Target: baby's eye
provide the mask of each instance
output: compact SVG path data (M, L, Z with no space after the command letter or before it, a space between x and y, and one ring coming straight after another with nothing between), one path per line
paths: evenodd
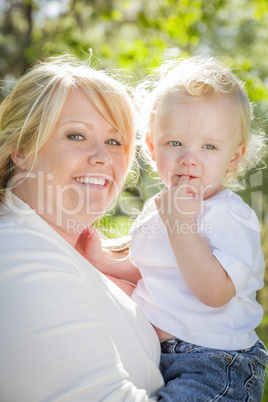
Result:
M203 148L210 150L212 150L216 149L215 146L208 144L206 144L206 146L205 144Z
M70 133L67 137L68 139L77 141L84 140L85 138L83 135L75 133L71 134Z
M105 141L105 143L111 145L120 146L123 144L119 141L114 139L109 139Z
M174 147L181 146L182 144L178 141L170 141L168 144Z

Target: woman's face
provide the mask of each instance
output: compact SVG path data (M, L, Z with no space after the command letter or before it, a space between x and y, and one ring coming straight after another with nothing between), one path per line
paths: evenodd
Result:
M90 224L103 215L108 206L112 203L121 188L126 172L126 160L121 133L117 132L100 114L83 91L74 91L69 94L54 130L49 139L40 150L35 161L26 161L20 165L26 173L30 173L30 177L17 187L14 192L31 206L40 215L59 231L63 231L70 236L77 235L84 229L86 224Z

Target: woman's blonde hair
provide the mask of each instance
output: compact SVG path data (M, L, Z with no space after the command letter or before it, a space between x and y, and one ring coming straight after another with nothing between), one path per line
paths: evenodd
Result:
M244 88L244 84L236 78L229 68L213 57L203 57L197 56L186 59L173 60L165 62L151 76L138 86L136 98L143 105L139 108L144 117L139 121L141 135L152 133L152 125L154 117L162 106L167 102L173 102L177 104L196 101L211 97L214 95L227 95L232 97L239 113L241 118L241 143L246 144L246 152L242 159L234 171L227 173L223 184L227 186L234 186L237 181L238 176L242 176L248 171L260 164L266 151L264 133L253 129L252 124L253 116L252 105Z
M13 177L15 165L11 157L12 152L22 150L25 158L35 156L49 138L53 131L69 92L74 89L81 89L88 95L98 111L123 137L127 168L130 168L135 146L135 132L133 112L130 98L124 85L108 71L97 71L94 67L90 67L90 62L83 62L74 56L66 55L48 59L43 62L39 62L24 75L18 81L11 93L5 98L0 107L0 202L3 200L8 181Z

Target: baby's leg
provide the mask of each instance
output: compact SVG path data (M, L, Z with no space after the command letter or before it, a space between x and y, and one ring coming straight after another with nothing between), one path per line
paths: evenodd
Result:
M196 401L203 402L214 401L247 402L245 401L261 402L266 376L265 367L268 361L268 355L263 344L259 341L250 349L239 351L225 351L206 348L181 341L177 339L173 339L165 341L161 341L161 348L162 352L161 357L160 368L165 381L165 387L159 392L158 397L160 402L177 401L183 402Z
M110 275L105 275L112 281L122 290L123 290L130 298L136 286L133 283L122 280L114 277Z

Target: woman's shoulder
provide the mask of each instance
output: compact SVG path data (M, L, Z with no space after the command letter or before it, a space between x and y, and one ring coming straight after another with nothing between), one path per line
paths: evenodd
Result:
M37 214L25 215L12 214L1 216L0 221L0 242L1 268L0 275L9 271L14 273L19 272L24 275L28 274L31 275L35 272L50 272L67 273L73 276L79 276L80 279L84 278L83 257L49 225Z

